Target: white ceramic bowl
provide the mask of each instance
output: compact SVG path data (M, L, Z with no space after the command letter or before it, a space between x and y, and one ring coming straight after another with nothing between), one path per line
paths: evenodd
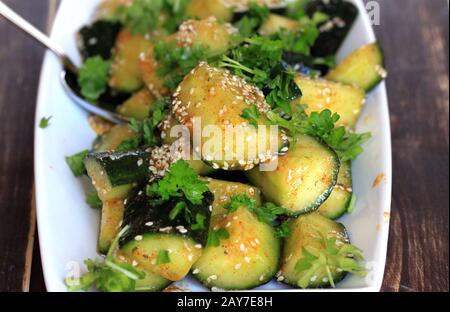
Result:
M85 190L88 185L87 179L75 179L65 162L64 157L90 147L95 137L87 122L87 113L72 103L63 90L59 81L60 65L53 55L46 53L41 74L36 116L35 135L35 175L37 215L41 254L46 286L48 291L65 291L64 279L69 270L84 269L83 259L97 257L96 248L99 219L99 212L88 207L85 201ZM373 137L364 147L366 151L353 163L354 187L358 200L355 212L342 219L350 234L353 243L363 249L370 272L366 278L349 277L339 284L337 289L319 291L380 291L384 271L388 236L391 196L391 147L388 105L385 87L383 82L370 95L357 127L360 132L372 131ZM74 35L81 26L89 21L98 0L83 0L73 1L63 0L58 11L50 38L60 43L74 60L79 60ZM361 13L339 54L341 58L361 45L375 41L375 37L362 1L354 0ZM271 282L257 290L277 290L298 291L275 282ZM189 278L184 281L184 286L196 291L206 290L197 282ZM39 119L45 116L53 116L50 127L44 130L38 127ZM378 177L384 177L378 187L373 187L374 180Z

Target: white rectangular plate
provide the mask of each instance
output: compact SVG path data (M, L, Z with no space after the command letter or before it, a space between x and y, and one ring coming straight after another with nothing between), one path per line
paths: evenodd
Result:
M88 149L95 137L87 122L87 113L76 106L65 94L59 81L60 65L53 55L47 53L44 60L40 81L35 128L35 177L38 225L42 262L47 291L65 291L64 279L69 270L77 270L78 266L83 269L83 259L97 257L96 248L99 219L99 212L88 207L85 201L85 190L89 184L87 179L75 179L65 162L64 157L84 149ZM383 82L370 95L357 127L360 132L372 131L373 137L364 147L366 151L353 163L354 181L354 189L358 199L356 211L342 219L350 234L353 243L362 248L366 257L369 273L366 278L348 277L338 285L338 289L320 291L379 291L382 282L384 271L388 236L391 195L391 147L388 105L385 87ZM50 37L62 45L68 54L75 60L79 60L74 35L78 29L89 21L98 0L82 0L74 1L62 0ZM361 13L339 54L341 58L361 45L375 41L375 37L363 4L361 0L353 0ZM292 289L275 282L271 282L257 290L275 290L302 291ZM187 279L183 286L195 291L207 290L191 279ZM50 127L44 130L38 127L39 121L44 116L53 116ZM372 186L377 178L382 182L376 187Z

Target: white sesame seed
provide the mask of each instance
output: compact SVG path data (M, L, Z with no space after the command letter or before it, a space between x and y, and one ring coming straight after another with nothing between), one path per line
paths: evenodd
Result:
M138 235L133 238L137 241L141 241L143 238L143 236L142 235Z

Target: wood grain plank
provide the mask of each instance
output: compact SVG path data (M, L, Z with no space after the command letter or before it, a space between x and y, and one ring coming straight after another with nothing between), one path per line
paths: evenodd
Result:
M376 34L385 50L387 65L390 74L387 84L390 105L393 142L393 158L394 166L393 199L389 247L383 291L448 291L448 219L449 195L448 182L449 158L448 154L449 142L448 102L449 98L448 77L448 6L446 0L405 0L401 1L379 0L381 11L381 25L375 27Z
M0 19L0 37L5 44L0 44L0 62L2 70L0 77L0 132L2 136L0 143L0 216L1 223L0 230L0 291L19 291L27 288L29 265L26 254L30 254L30 231L33 227L31 204L32 200L33 162L33 132L36 92L43 51L36 43L7 23L4 19ZM47 17L47 1L17 1L7 0L5 2L39 28L44 29Z

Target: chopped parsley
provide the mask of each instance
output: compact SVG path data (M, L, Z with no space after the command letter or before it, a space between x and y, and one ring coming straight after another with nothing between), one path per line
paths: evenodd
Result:
M84 158L90 153L88 150L84 150L71 156L65 157L66 162L71 170L75 177L79 177L85 174L86 170L84 163Z
M211 60L214 56L208 51L210 50L198 44L195 44L191 47L178 47L175 43L160 41L155 45L154 52L155 58L158 62L157 76L164 78L164 84L168 89L173 90L175 89L187 74L201 62Z
M171 165L171 166L162 179L152 184L147 187L147 196L157 196L163 200L167 200L173 197L184 197L193 204L196 205L201 204L204 197L204 193L209 191L206 181L202 181L191 167L183 160L180 160Z
M265 5L259 5L256 3L250 3L248 13L241 18L240 20L235 23L235 27L239 30L239 33L241 37L245 38L249 37L257 31L258 29L270 15L270 9Z
M162 29L169 33L174 32L181 23L187 18L186 13L186 7L189 0L135 0L129 5L122 5L117 9L116 14L121 23L123 24L135 34L145 34L158 29Z
M345 243L337 244L337 240L335 237L327 238L323 237L318 239L323 246L323 250L317 251L316 248L310 250L306 247L303 247L302 252L302 257L296 264L295 269L301 274L297 285L302 288L306 288L310 285L311 278L319 272L326 271L328 280L334 289L335 285L331 270L335 270L339 269L343 271L362 276L366 276L366 270L358 264L358 260L364 260L361 250L350 244Z
M288 131L294 139L300 135L309 135L318 138L327 144L336 151L342 161L353 160L363 152L362 144L371 138L371 133L358 134L350 132L343 126L337 127L335 125L340 118L338 114L332 112L328 109L321 112L313 112L308 116L305 112L304 107L297 106L297 110L293 113L292 117L289 121L273 111L268 113L268 118L273 122Z
M93 190L86 194L86 202L91 208L96 209L101 209L102 207L102 202L99 197L97 193L97 191Z
M171 262L168 250L159 250L158 253L158 255L156 259L156 264L159 265L166 264Z
M202 230L206 229L205 221L207 217L200 213L197 213L195 217L195 224L194 222L191 226L191 229L195 231L198 230Z
M207 246L212 247L218 247L220 246L220 242L221 240L225 240L229 238L229 233L226 229L222 228L218 229L214 229L209 232L207 242Z
M283 41L261 36L254 36L243 41L244 44L235 48L230 51L229 55L225 55L218 64L221 67L231 70L234 74L239 76L254 84L265 93L267 102L274 108L279 108L288 113L290 112L290 102L302 95L294 80L294 72L289 68L284 66L282 61L283 53Z
M124 139L122 143L118 146L117 150L121 151L137 149L139 147L152 147L158 143L158 138L155 134L157 128L160 123L163 119L166 113L168 99L164 98L160 98L154 103L154 107L149 117L142 121L138 121L135 119L131 119L129 125L129 129L135 133L136 133L136 137L131 137Z
M258 127L257 119L260 117L260 113L255 105L254 105L250 107L252 108L245 108L242 113L241 116L241 117L246 119L250 121L248 122L255 127Z
M98 100L101 95L107 90L108 78L109 76L110 62L105 60L101 56L96 56L87 59L84 63L79 70L78 83L81 89L81 93L86 99L90 101L94 101Z
M42 117L39 124L39 128L44 129L46 128L51 124L49 123L52 117L52 116L48 117Z

